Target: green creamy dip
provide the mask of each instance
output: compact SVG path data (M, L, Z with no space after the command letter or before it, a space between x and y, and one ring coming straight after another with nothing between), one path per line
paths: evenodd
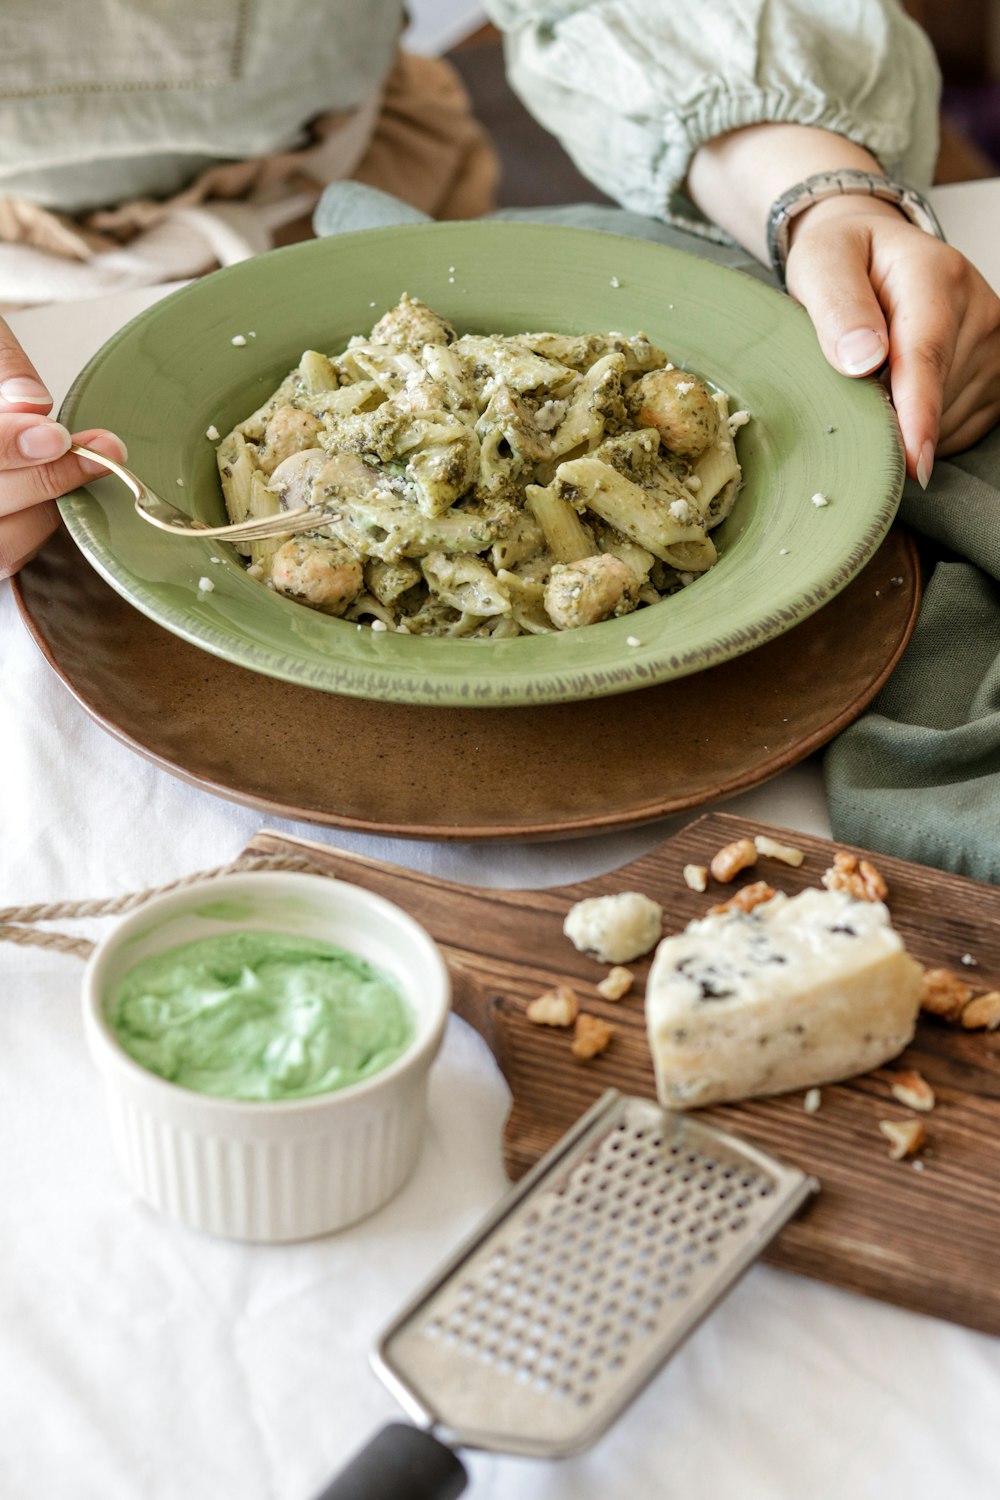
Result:
M178 1085L202 1093L239 1100L288 1100L341 1089L374 1075L401 1055L414 1036L416 1020L394 982L376 967L352 953L323 941L271 932L242 931L187 943L147 958L126 973L105 1010L108 1021L123 1049L144 1068Z

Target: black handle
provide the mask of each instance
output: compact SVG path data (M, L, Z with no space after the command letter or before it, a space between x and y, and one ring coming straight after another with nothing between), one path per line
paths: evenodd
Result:
M465 1490L468 1478L465 1468L455 1453L428 1432L402 1423L394 1423L382 1428L314 1500L453 1500Z

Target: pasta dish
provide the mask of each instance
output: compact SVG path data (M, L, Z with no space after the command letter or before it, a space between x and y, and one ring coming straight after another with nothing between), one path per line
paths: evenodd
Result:
M748 414L729 412L728 397L672 362L641 333L461 335L420 300L406 296L338 355L309 350L267 401L218 443L217 455L227 510L232 521L315 504L315 531L245 545L251 575L277 592L329 614L401 633L497 638L570 629L630 613L696 581L718 558L710 533L730 512L742 479L733 436Z

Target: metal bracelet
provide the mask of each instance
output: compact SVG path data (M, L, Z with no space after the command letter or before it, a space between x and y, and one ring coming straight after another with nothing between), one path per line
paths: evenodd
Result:
M777 199L770 209L767 224L767 245L770 261L780 285L784 289L786 282L785 274L792 220L814 204L829 198L845 194L865 194L893 204L916 226L944 241L945 236L939 221L929 202L917 191L880 175L854 169L819 172L790 188Z

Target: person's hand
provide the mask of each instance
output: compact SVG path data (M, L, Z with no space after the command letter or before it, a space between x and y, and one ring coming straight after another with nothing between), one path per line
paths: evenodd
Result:
M841 372L857 377L885 368L904 443L908 473L926 486L936 451L948 455L973 443L1000 419L1000 300L962 254L915 226L892 204L863 193L846 193L813 204L792 221L786 269L787 288L811 315L824 356ZM767 265L766 227L770 206L790 187L819 172L852 168L879 175L883 167L868 151L838 134L819 128L781 123L766 123L734 130L709 142L694 153L688 175L688 190L696 205Z
M794 221L787 270L788 290L810 314L826 359L845 374L859 377L886 366L888 386L900 425L910 475L926 487L936 452L946 455L970 446L1000 419L1000 300L974 267L959 252L911 224L893 206L857 194L819 202Z
M4 321L0 318L0 579L9 577L34 556L58 524L59 516L53 501L104 471L98 465L68 453L72 437L65 427L48 417L53 401L17 340ZM75 440L123 462L127 456L124 443L105 429L92 429L75 435Z

